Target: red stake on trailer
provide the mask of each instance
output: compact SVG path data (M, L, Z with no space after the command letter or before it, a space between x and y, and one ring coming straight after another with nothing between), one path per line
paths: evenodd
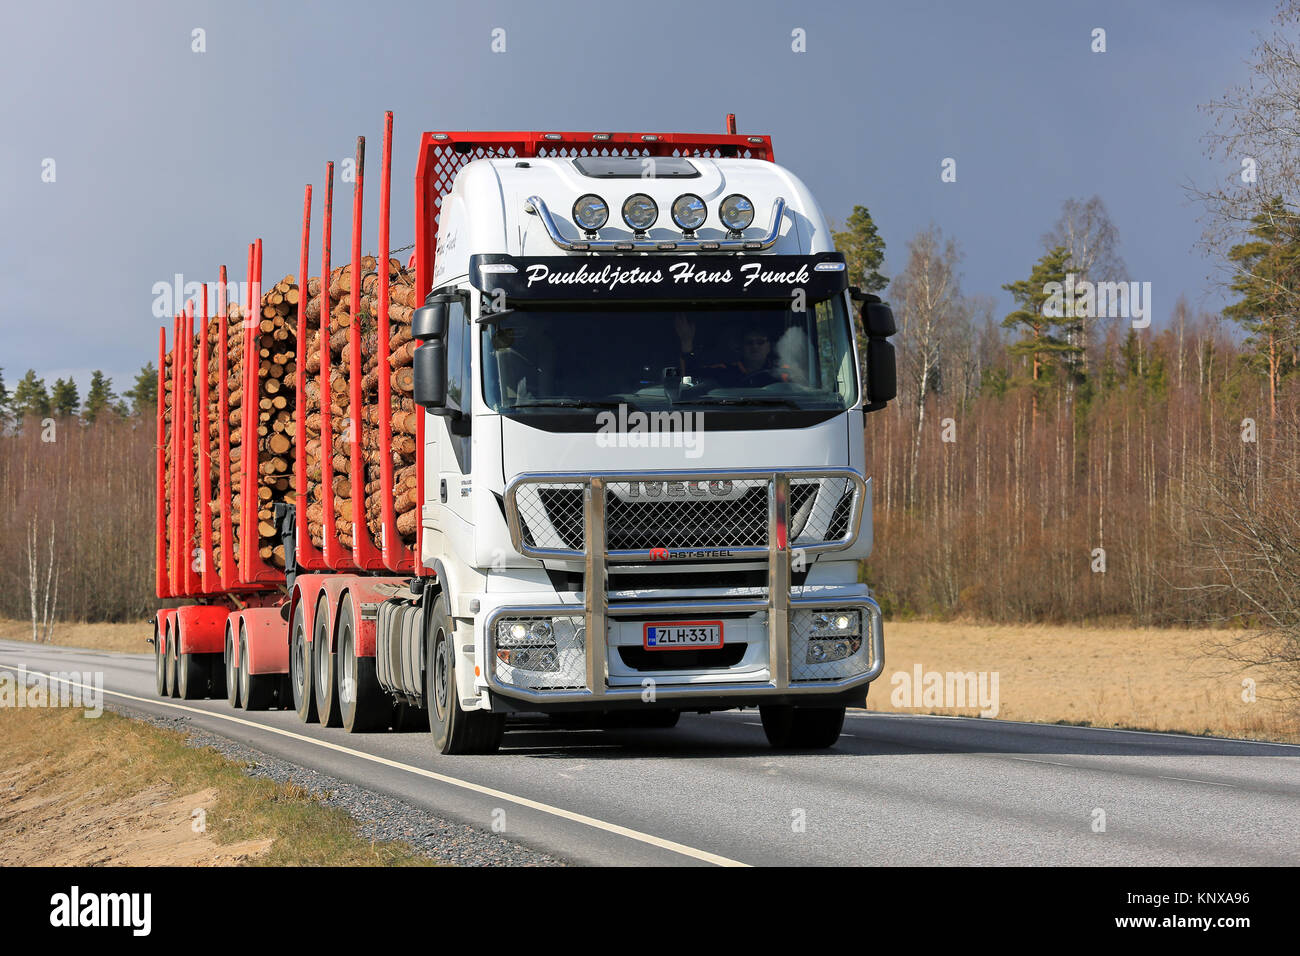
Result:
M319 370L321 430L321 462L320 497L322 505L322 539L325 563L334 570L349 570L348 558L337 537L334 484L332 417L331 410L332 398L329 331L332 306L330 291L330 259L332 236L333 161L327 163L324 205L322 248L322 281L319 344L321 357Z
M260 503L257 492L260 471L259 452L261 443L258 431L259 410L261 294L262 272L262 241L259 237L252 245L249 298L250 307L245 319L245 389L243 399L245 428L241 438L243 460L242 481L244 496L241 505L241 539L243 553L242 574L246 583L252 584L283 579L282 572L266 564L259 553L259 517Z
M360 304L362 280L361 241L364 181L365 138L360 135L357 139L353 200L353 218L351 240L350 315L348 342L349 356L348 360L350 411L347 433L350 439L350 472L353 540L352 559L357 567L364 570L383 569L383 561L372 541L366 519L366 477L362 438L365 425L365 417L362 399L362 379L363 373L360 338ZM377 373L382 378L387 370L386 354L381 350L377 357Z
M392 459L392 415L390 370L387 366L390 344L390 286L389 267L391 176L393 112L388 110L385 115L385 129L381 173L379 222L378 287L378 341L377 345L378 413L381 494L381 549L384 567L395 572L409 571L411 567L410 555L401 546L395 529L394 488L394 475Z
M213 563L212 544L212 516L209 504L211 493L211 424L209 416L209 395L208 328L209 320L208 285L204 282L202 290L201 331L198 338L199 422L198 428L199 442L199 478L198 499L200 534L199 556L201 564L201 585L203 593L215 593L220 587Z
M180 464L180 427L178 411L183 387L181 372L182 357L179 348L181 336L181 316L179 312L174 316L173 331L172 364L172 397L170 414L171 428L170 444L172 477L168 528L170 564L169 573L170 588L173 595L179 595L182 591L180 574L179 507L179 484L176 479Z
M218 360L219 378L218 399L219 461L221 544L221 586L223 590L231 590L238 582L233 543L231 456L229 416L228 315L229 309L227 267L223 265L219 269L218 302L219 329L218 334Z
M306 400L305 396L307 347L307 327L306 308L308 300L307 284L308 280L312 186L308 183L305 187L299 273L299 295L297 319L297 343L295 385L295 417L296 421L294 467L295 523L295 559L300 572L326 570L323 554L312 544L308 529L307 508L308 501L306 467Z
M157 596L161 599L171 596L167 572L167 540L165 482L165 445L167 438L164 416L166 397L166 364L166 327L160 327L159 332L158 352L159 356L156 413L156 478L155 500L156 508L156 545L155 552L156 558L155 581Z
M185 305L183 322L184 326L185 385L184 394L184 437L183 442L184 466L180 473L184 491L183 532L184 537L183 556L183 577L186 595L192 595L199 591L201 585L199 573L195 566L195 528L194 407L195 384L194 351L194 300L188 300Z

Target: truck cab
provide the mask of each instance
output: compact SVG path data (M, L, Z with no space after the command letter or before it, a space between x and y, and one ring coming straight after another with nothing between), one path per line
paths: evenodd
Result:
M672 724L677 714L756 706L775 746L828 747L839 735L846 706L864 704L868 686L884 667L881 611L858 572L871 549L871 481L864 471L863 415L893 398L892 322L877 299L869 303L872 356L858 356L846 264L813 197L794 174L767 160L703 156L554 156L476 159L460 167L436 221L417 241L436 242L428 297L413 317L415 400L423 411L420 560L437 584L423 626L436 633L426 655L431 714L466 739L511 712L589 712L603 718Z

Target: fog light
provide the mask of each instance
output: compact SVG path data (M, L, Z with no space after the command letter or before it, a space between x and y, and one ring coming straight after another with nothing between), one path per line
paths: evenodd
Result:
M805 662L809 664L826 663L843 660L854 655L861 649L862 643L861 637L854 636L845 638L829 639L813 639L809 641Z
M622 207L622 213L624 220L630 228L638 232L643 232L649 229L657 221L658 209L653 198L645 194L634 194L625 201Z
M594 194L587 194L582 196L575 202L572 212L574 220L582 229L589 231L595 231L604 226L608 219L609 207L602 198Z
M754 217L754 206L747 197L741 194L731 194L725 198L720 205L719 210L720 219L728 229L738 232L747 228L752 224Z
M673 220L679 228L687 232L691 232L701 227L707 218L707 208L703 200L698 196L687 193L677 198L672 204L671 213Z

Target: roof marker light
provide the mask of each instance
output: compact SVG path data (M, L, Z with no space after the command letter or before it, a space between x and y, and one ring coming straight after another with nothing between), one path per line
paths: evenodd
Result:
M819 272L840 272L845 270L845 262L825 262L817 263L814 267L814 271Z
M517 273L517 269L514 265L507 263L487 263L479 266L480 273L485 274L512 274Z

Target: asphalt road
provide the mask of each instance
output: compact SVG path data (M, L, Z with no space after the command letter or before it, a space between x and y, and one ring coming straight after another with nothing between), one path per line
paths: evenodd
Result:
M189 717L193 724L282 758L490 832L505 810L505 837L581 865L874 865L878 864L1297 865L1300 856L1300 747L1173 735L970 719L850 712L840 744L828 752L778 754L769 749L755 711L683 717L675 730L557 730L541 718L511 726L499 755L451 758L436 754L424 733L351 734L300 723L293 711L233 712L224 701L157 700L152 657L0 641L0 667L24 665L31 671L102 671L106 702L161 715Z

